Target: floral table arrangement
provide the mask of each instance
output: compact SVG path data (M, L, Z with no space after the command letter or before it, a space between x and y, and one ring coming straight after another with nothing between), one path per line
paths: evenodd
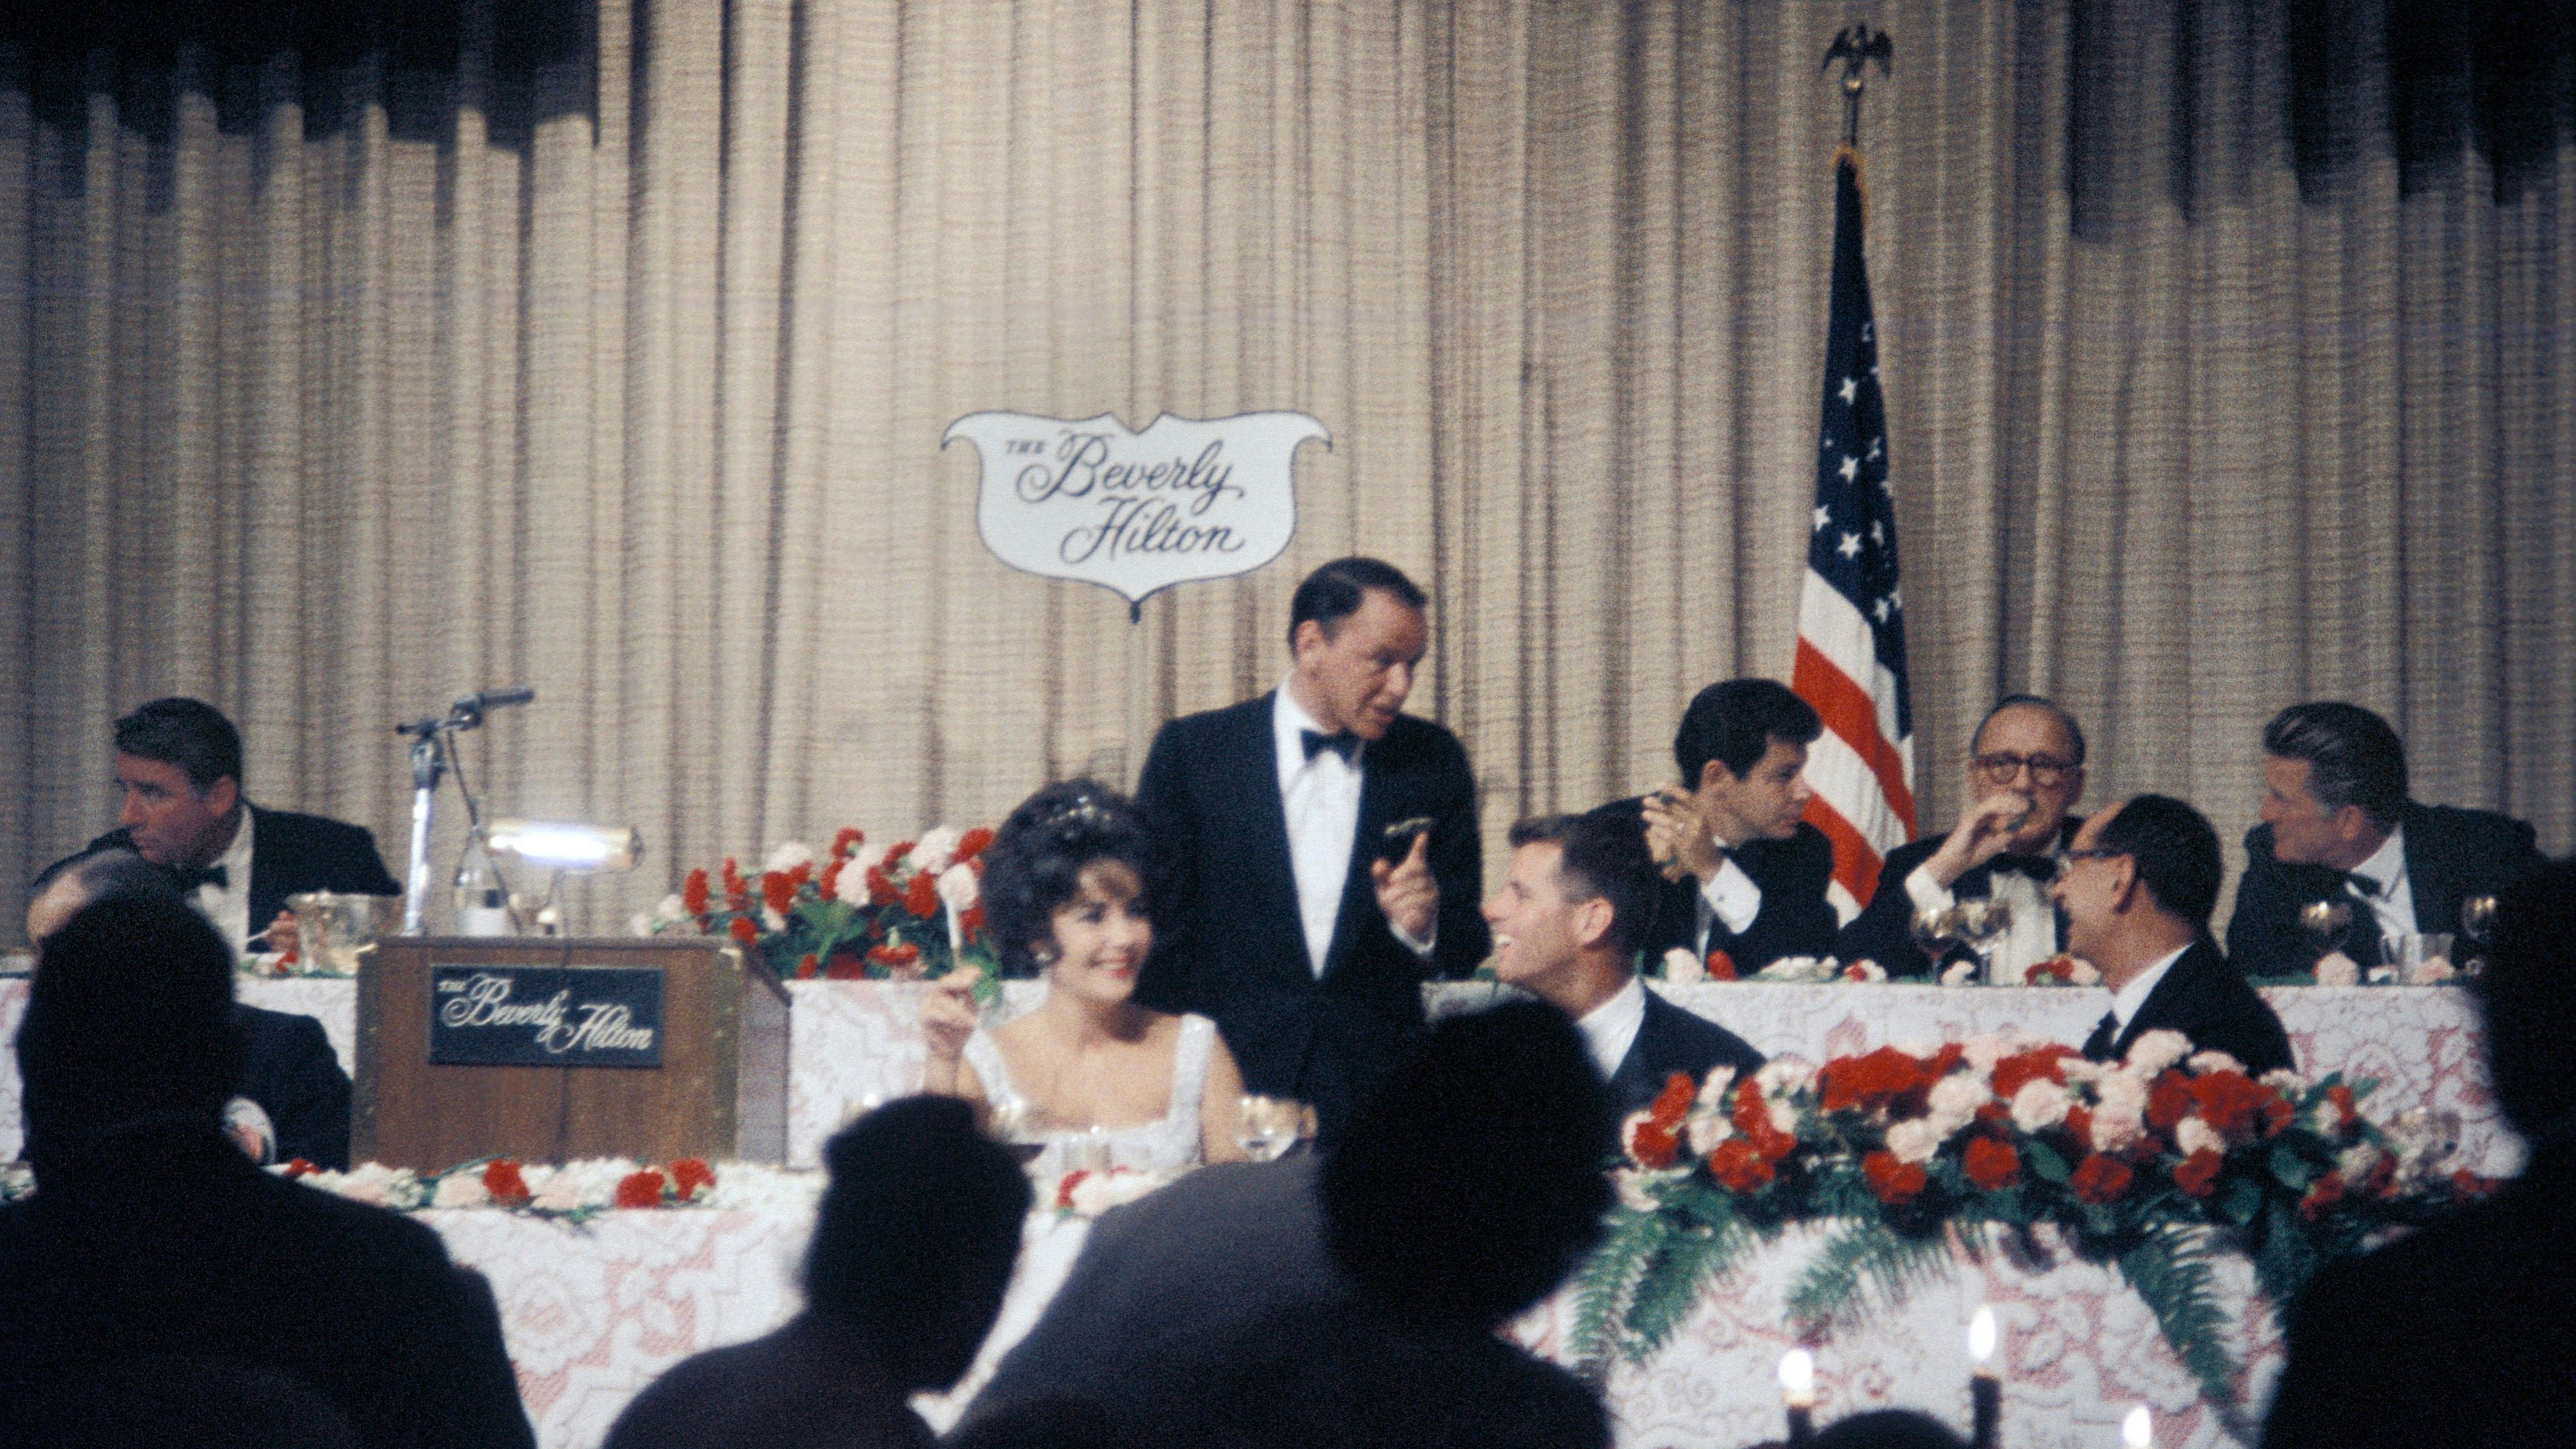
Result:
M2234 1405L2235 1366L2220 1341L2210 1264L2222 1251L2246 1252L2266 1295L2286 1304L2328 1259L2362 1251L2384 1228L2422 1222L2492 1186L2466 1173L2438 1173L2432 1148L2396 1139L2358 1111L2372 1084L2273 1072L2257 1080L2223 1052L2196 1052L2178 1032L2147 1032L2122 1063L2092 1063L2064 1045L1983 1038L1918 1052L1889 1047L1815 1066L1784 1056L1743 1080L1721 1067L1699 1085L1677 1073L1651 1107L1625 1122L1619 1196L1605 1243L1579 1275L1574 1347L1597 1373L1618 1356L1641 1362L1671 1337L1706 1288L1792 1222L1829 1222L1825 1244L1788 1298L1795 1331L1819 1341L1835 1323L1949 1271L1956 1258L1992 1250L2044 1264L2058 1247L2115 1267L2148 1305L2180 1360L2222 1411Z
M716 872L692 868L679 891L637 924L645 935L681 932L725 935L759 953L781 979L935 979L963 966L982 972L979 997L989 994L1001 964L985 928L980 900L981 856L995 836L990 828L938 828L879 852L866 852L864 831L843 827L823 857L802 843L785 843L771 853L756 880L742 875L737 858L727 857Z

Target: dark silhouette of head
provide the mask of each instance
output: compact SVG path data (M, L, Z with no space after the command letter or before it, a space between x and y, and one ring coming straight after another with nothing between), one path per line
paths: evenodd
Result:
M2297 704L2280 712L2264 728L2263 745L2267 755L2309 763L2308 790L2329 815L2347 805L2356 806L2382 832L2396 823L2409 795L2408 773L2403 744L2394 729L2376 713L2344 701L2325 701Z
M2194 927L2205 931L2216 902L2223 874L2221 849L2215 830L2195 807L2172 797L2150 794L2135 796L2121 806L2103 828L2096 847L2128 856L2159 907Z
M1147 881L1147 845L1141 817L1129 798L1095 780L1082 778L1047 785L1012 810L982 857L981 899L988 930L1009 974L1037 975L1039 948L1050 946L1054 939L1053 912L1080 895L1083 870L1102 860L1123 863L1142 884ZM1153 895L1148 885L1144 904L1150 909Z
M895 1384L906 1391L945 1388L962 1375L999 1311L1034 1192L1015 1158L976 1129L971 1108L954 1098L919 1096L898 1100L868 1114L829 1140L824 1155L830 1176L803 1271L809 1310L831 1314L857 1328Z
M243 1044L232 1014L235 961L212 926L174 896L121 896L89 905L43 941L17 1041L28 1157L41 1175L122 1127L149 1122L199 1118L213 1131L238 1074Z
M2576 862L2558 862L2500 894L2489 965L2475 983L2484 1016L2491 1085L2498 1104L2515 1130L2532 1142L2576 1136Z
M1612 1195L1605 1168L1616 1137L1606 1088L1571 1021L1542 1002L1517 1001L1441 1022L1366 1104L1322 1168L1321 1189L1328 1249L1362 1296L1401 1318L1428 1326L1485 1332L1547 1295L1598 1238Z
M1813 1449L1967 1449L1967 1442L1949 1427L1925 1413L1908 1409L1885 1409L1849 1415L1820 1430L1811 1441Z
M110 848L67 859L47 868L33 884L27 924L29 941L37 941L53 932L85 906L120 897L179 897L171 873L132 851Z
M1721 763L1731 775L1744 776L1762 759L1774 739L1794 746L1814 742L1823 730L1815 709L1785 686L1768 678L1744 678L1712 684L1699 692L1685 710L1674 741L1675 758L1685 790L1698 788L1709 761Z
M180 767L200 791L227 777L238 781L243 768L240 735L230 720L214 707L193 698L169 697L150 701L114 722L114 744L118 753Z
M1294 644L1298 628L1309 619L1318 623L1327 641L1337 633L1342 622L1360 609L1369 590L1384 592L1419 614L1427 607L1427 595L1396 566L1370 557L1350 556L1324 564L1309 574L1292 594L1287 638Z

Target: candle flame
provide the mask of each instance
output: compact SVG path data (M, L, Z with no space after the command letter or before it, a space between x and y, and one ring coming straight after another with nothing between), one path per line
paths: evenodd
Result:
M1969 1330L1969 1347L1973 1363L1981 1368L1989 1362L1997 1346L1998 1332L1996 1318L1990 1306L1980 1305L1973 1314Z
M2142 1404L2133 1408L2123 1421L2122 1438L2126 1449L2148 1449L2152 1442L2152 1416L2148 1407Z
M1795 1407L1804 1407L1812 1403L1814 1369L1813 1356L1804 1348L1794 1348L1783 1355L1778 1368L1778 1376L1788 1403Z

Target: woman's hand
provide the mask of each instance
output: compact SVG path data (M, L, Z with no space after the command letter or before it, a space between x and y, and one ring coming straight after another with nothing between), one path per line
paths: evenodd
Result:
M930 983L920 1005L920 1022L927 1054L923 1089L928 1093L953 1094L956 1089L959 1063L966 1043L979 1024L979 1013L972 994L981 974L977 968L963 965Z

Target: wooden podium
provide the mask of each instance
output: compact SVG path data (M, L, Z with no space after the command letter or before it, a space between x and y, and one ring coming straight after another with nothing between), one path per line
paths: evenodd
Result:
M785 1159L788 1079L788 1002L770 970L725 939L387 938L366 949L359 974L352 1159L434 1171L487 1155L544 1163L611 1155L658 1163L682 1157L779 1163ZM631 1064L570 1064L583 1054L560 1046L585 1019L579 995L592 983L610 983L652 996L658 1009L649 1033L629 1029L608 1033L609 1045L629 1047L642 1037L650 1048L599 1053ZM484 1033L511 1036L501 1050L545 1058L546 1065L459 1064L458 1023L471 1014L470 992L509 1003L497 1016L520 1023ZM547 1016L545 989L564 984L575 1011ZM545 1036L554 1021L551 1052L516 1040ZM540 985L512 998L496 982Z

